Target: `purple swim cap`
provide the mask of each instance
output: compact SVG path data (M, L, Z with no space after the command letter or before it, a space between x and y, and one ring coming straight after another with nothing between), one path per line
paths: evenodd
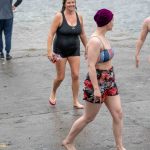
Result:
M106 25L111 21L113 17L113 13L109 10L104 8L105 9L101 9L97 11L94 17L95 22L96 22L98 27L101 27Z

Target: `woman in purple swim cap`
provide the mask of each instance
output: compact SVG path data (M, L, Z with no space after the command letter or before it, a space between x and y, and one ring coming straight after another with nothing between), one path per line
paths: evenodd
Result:
M76 150L75 146L73 144L75 138L89 122L93 121L96 116L101 108L102 104L105 104L109 111L112 117L113 125L113 131L115 139L116 145L116 150L125 150L122 140L122 128L123 122L121 102L115 78L114 70L112 65L112 61L114 54L114 52L110 45L109 41L106 37L107 32L112 30L113 26L113 14L110 10L106 9L101 9L96 12L94 19L97 25L97 27L95 31L91 36L89 40L87 45L87 49L88 55L87 54L88 66L88 73L84 81L84 99L86 103L84 113L80 118L75 121L69 133L63 142L64 147L68 150Z

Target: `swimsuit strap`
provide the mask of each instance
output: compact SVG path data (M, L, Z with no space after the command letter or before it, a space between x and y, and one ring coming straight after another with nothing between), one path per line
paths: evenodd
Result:
M90 37L95 37L99 40L101 45L102 45L103 49L105 49L104 46L104 45L100 37L96 35L94 35Z

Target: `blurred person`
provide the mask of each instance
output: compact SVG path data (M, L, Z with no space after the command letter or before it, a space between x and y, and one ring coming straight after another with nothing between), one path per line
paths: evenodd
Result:
M136 56L135 57L136 65L137 69L139 67L140 59L140 51L143 45L148 34L149 31L150 33L150 17L146 18L143 22L143 23L142 27L141 32L137 41L136 46Z
M3 59L4 59L3 44L2 34L4 31L5 41L5 46L6 56L6 60L8 60L12 59L12 56L10 55L11 45L12 34L13 26L13 12L16 8L22 1L23 0L16 0L16 2L12 6L13 0L0 0L0 58Z

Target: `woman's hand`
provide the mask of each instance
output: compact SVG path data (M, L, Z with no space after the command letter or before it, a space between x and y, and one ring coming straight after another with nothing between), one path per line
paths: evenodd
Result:
M55 53L51 52L49 52L48 55L48 59L53 63L55 63L57 60Z
M101 94L99 89L95 89L94 92L94 97L95 101L100 101L101 104Z
M136 55L135 58L136 63L135 61L136 64L136 68L138 68L139 67L140 59L139 55Z
M48 54L48 58L52 63L56 63L57 61L61 60L62 57L58 54L52 53L54 52L49 52Z

